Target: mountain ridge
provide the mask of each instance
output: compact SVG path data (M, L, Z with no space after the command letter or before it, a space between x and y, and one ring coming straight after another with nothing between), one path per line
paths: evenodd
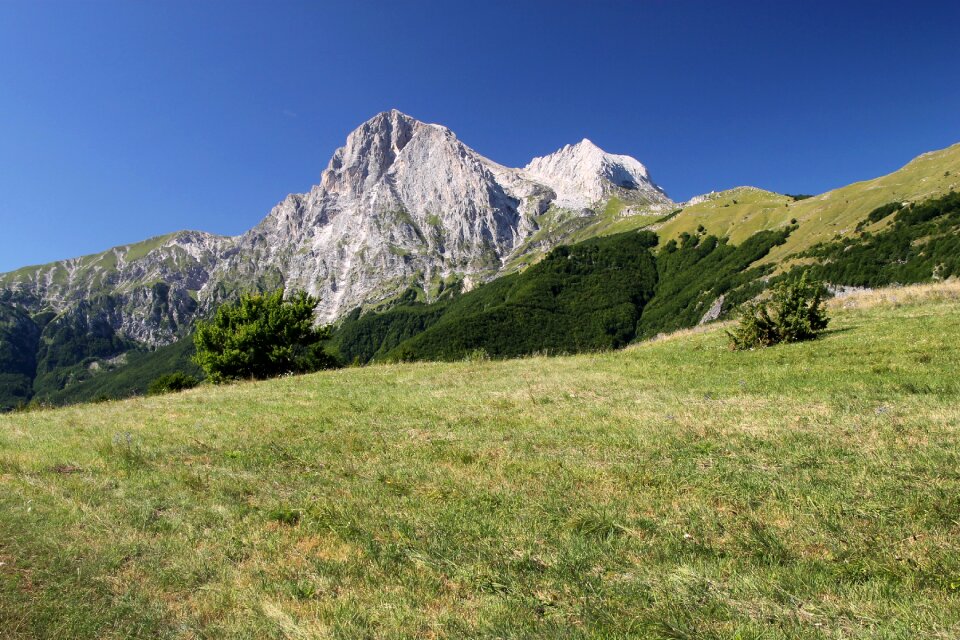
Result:
M358 126L333 154L318 183L306 192L286 195L256 226L237 236L222 236L187 229L84 256L0 273L0 300L34 308L47 307L61 313L71 304L104 288L110 293L144 285L148 279L174 283L173 290L196 297L199 309L206 309L246 288L263 289L283 285L305 289L324 300L319 319L330 322L356 306L384 302L392 291L414 283L425 290L439 282L466 282L467 286L497 275L539 226L534 219L558 200L557 191L570 192L566 184L557 189L529 175L525 169L506 167L475 152L445 126L419 121L397 110L383 111ZM180 247L207 271L203 275L192 269L191 286L177 286L177 257L156 249L194 243L202 236L208 250L197 256ZM151 345L172 341L177 331L158 328L147 335ZM634 159L597 150L605 156L643 166ZM143 274L124 271L144 258ZM124 261L130 252L146 247L134 260ZM107 273L116 266L120 272L115 277ZM437 252L444 257L437 262L430 259ZM344 210L355 215L344 220Z

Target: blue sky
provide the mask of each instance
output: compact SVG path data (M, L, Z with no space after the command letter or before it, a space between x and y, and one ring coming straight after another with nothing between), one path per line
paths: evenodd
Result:
M744 183L790 193L815 193L894 170L919 153L960 142L960 56L955 45L960 3L597 1L372 2L64 2L0 1L0 271L88 253L187 227L234 235L256 224L287 193L308 190L350 130L379 111L395 107L420 119L447 125L467 144L503 164L519 165L586 136L608 151L636 156L675 200Z

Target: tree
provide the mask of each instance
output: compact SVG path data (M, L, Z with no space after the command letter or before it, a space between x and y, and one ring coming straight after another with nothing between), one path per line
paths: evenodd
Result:
M746 304L742 311L740 324L733 332L728 332L733 350L742 350L770 346L783 342L796 342L813 339L826 328L829 319L823 306L823 285L809 279L805 271L798 280L786 281L774 286L770 300Z
M336 366L336 361L323 350L323 342L330 337L329 327L314 327L314 312L319 300L301 291L284 300L284 290L280 289L271 294L244 294L235 302L222 305L210 322L199 321L194 338L196 350L195 362L204 369L211 381L218 383L228 380L250 378L263 379L289 373L304 373Z

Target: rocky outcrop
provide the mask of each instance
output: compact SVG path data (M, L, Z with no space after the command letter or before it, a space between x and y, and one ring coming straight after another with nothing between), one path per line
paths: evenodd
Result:
M697 325L703 325L718 319L723 311L723 307L725 300L725 295L721 294L712 304L708 310L704 314L699 321Z

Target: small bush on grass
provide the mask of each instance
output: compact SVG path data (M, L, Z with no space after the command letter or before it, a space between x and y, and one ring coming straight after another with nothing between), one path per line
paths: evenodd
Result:
M148 395L157 395L181 391L195 387L199 382L195 377L179 372L172 373L160 376L150 383L147 390Z
M739 326L734 330L728 332L733 350L743 350L770 346L783 342L796 342L814 339L826 328L829 320L823 305L824 288L820 282L811 281L805 272L799 280L783 282L774 287L770 300L750 303L744 306Z

